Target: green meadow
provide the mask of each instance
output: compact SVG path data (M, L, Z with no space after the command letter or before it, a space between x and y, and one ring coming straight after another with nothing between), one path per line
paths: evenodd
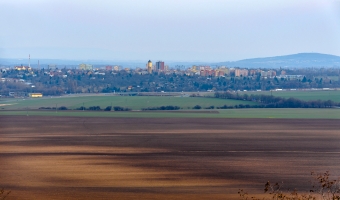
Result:
M150 96L79 96L73 97L63 96L61 97L46 97L37 99L33 99L29 98L24 100L22 99L15 99L6 101L2 101L2 104L8 104L0 107L0 110L31 109L37 109L40 107L56 107L65 106L70 109L78 108L84 105L85 107L96 106L100 106L102 109L108 106L117 106L126 107L130 108L134 110L139 110L143 108L152 107L167 106L169 105L182 107L180 108L185 109L190 109L196 105L199 105L203 108L211 106L235 105L242 104L254 105L258 103L238 100L220 99L213 98L191 97L180 97Z
M295 91L271 91L249 92L238 92L241 94L247 93L248 95L253 94L257 95L260 94L277 96L286 98L290 98L291 97L307 101L312 100L319 100L317 99L324 100L331 100L335 102L340 102L340 90L307 90L303 91L297 90Z
M290 118L321 119L340 119L340 109L248 109L231 109L225 110L219 109L214 112L192 112L192 106L199 105L203 108L211 106L235 105L242 104L254 105L258 103L253 102L237 100L195 97L153 96L114 96L92 95L90 96L72 96L48 97L33 99L29 98L25 99L1 99L0 104L0 115L20 115L59 116L92 117L135 117L166 118L171 117L179 118L183 117L188 118ZM79 108L84 105L86 107L95 106L99 106L103 109L108 106L118 106L131 108L133 110L141 110L142 108L172 105L181 107L181 112L175 111L170 111L140 112L136 111L132 112L116 112L94 111L72 111L36 110L40 107L56 107L65 106L69 109ZM247 94L262 94L279 96L287 98L292 97L304 100L315 100L319 99L326 100L330 99L334 101L340 102L340 91L274 91L272 92L247 92ZM200 111L214 111L201 109Z
M98 111L56 111L52 110L48 111L31 110L23 111L8 111L4 110L0 111L0 115L18 115L37 116L61 116L84 117L117 117L140 118L266 118L289 119L340 119L340 109L294 109L286 108L284 109L236 109L218 110L218 112L205 112L197 112L163 111L146 112L140 111L118 112L110 111L112 112Z

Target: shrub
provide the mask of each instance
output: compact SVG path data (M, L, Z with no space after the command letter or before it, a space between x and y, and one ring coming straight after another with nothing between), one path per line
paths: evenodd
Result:
M130 108L126 108L118 106L115 106L114 109L114 111L127 111L132 110Z
M190 97L202 97L198 92L197 94L192 94L188 96Z
M238 193L241 199L244 200L250 199L255 200L268 200L272 199L279 200L321 200L340 200L340 179L330 179L330 174L327 170L325 173L316 173L312 172L311 175L313 176L312 189L307 192L300 194L295 190L291 191L282 191L282 184L278 183L272 184L268 181L264 186L264 192L269 196L261 198L254 197L254 196L250 197L244 190L240 189Z
M68 107L62 106L57 109L59 110L69 110L66 108Z
M81 107L74 109L77 110L86 110L86 107L82 106Z
M39 107L39 109L51 109L51 107Z
M192 108L194 109L201 109L201 106L197 105Z
M101 110L100 106L92 106L87 109L92 110L97 110L95 111L100 110Z
M215 107L218 109L232 109L235 107L233 106L229 106L225 105L220 107Z
M11 192L12 191L5 192L5 190L4 189L0 189L0 200L4 200Z
M103 110L106 111L111 111L112 110L112 106L108 106Z

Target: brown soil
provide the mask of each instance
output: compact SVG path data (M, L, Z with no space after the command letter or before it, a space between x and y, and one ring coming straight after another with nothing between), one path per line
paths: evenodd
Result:
M251 119L170 119L103 118L0 116L0 188L12 191L8 199L175 199L237 199L238 188L242 188L252 193L262 193L264 184L267 180L276 181L283 181L286 187L305 190L310 188L310 171L323 172L327 170L334 174L340 175L340 120Z

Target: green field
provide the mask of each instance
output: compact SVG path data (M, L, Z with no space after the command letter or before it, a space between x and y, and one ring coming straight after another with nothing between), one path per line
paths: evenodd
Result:
M331 100L335 102L340 102L340 90L309 90L307 91L275 91L269 92L271 91L251 92L239 92L239 94L245 94L243 93L259 95L257 94L272 95L287 98L291 97L307 101L312 100L319 100L317 99L324 100Z
M100 106L102 109L110 105L115 106L127 107L135 110L139 110L143 108L152 107L166 106L170 105L182 107L180 108L185 109L191 109L194 105L199 105L203 108L211 106L235 105L242 104L254 105L258 103L236 100L221 99L211 98L187 97L180 97L148 96L93 96L71 97L66 97L58 97L35 99L16 99L0 102L3 104L9 104L1 107L1 110L22 109L37 109L40 107L56 107L65 106L70 109L78 108L84 105L85 107L96 106Z
M0 111L0 115L25 115L32 116L36 115L41 116L63 116L86 117L118 117L141 118L268 118L291 119L340 119L340 109L291 109L287 108L285 109L238 109L218 110L218 113L209 113L193 112L185 113L176 111L160 112L161 111L149 112L136 111L128 112L116 112L94 111L38 111L34 110L22 111Z

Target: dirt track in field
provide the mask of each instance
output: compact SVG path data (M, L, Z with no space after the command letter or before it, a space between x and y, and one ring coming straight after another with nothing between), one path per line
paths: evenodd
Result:
M252 193L262 193L265 181L283 181L286 186L303 190L310 188L310 171L323 172L327 170L334 174L340 175L340 120L253 119L167 119L103 118L0 116L0 188L13 191L8 199L179 199L237 199L238 188L242 188Z

